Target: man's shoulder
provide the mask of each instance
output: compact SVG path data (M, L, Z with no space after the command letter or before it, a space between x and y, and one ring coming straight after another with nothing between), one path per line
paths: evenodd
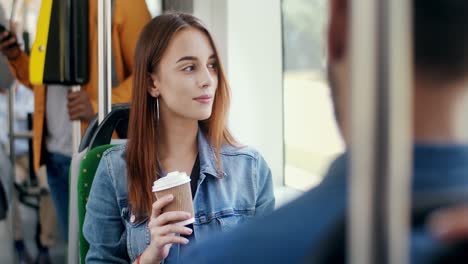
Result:
M191 263L295 263L303 258L308 254L308 250L315 247L323 238L328 227L344 216L346 195L342 185L332 188L328 186L319 186L286 205L278 209L270 215L257 219L226 234L221 234L214 238L199 244L186 256L186 260L196 261ZM209 253L202 248L210 248ZM256 250L246 250L252 248ZM222 239L223 243L219 243Z

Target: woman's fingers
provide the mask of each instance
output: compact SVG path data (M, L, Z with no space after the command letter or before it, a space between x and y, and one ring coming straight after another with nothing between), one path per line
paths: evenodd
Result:
M191 218L192 217L190 213L185 212L181 211L174 211L172 212L167 212L160 215L154 221L156 226L163 226L167 224L183 221Z
M151 217L153 218L157 218L161 213L163 208L172 202L174 197L172 197L174 196L170 194L162 197L152 204L152 212Z
M161 248L169 244L182 244L184 245L189 243L189 240L183 237L174 235L170 235L168 236L164 236L159 238L156 242L156 246L159 248Z
M182 226L174 225L176 224L170 224L172 225L167 225L157 228L154 229L154 232L158 234L156 235L163 236L164 236L172 234L191 235L193 231L192 230L192 229Z

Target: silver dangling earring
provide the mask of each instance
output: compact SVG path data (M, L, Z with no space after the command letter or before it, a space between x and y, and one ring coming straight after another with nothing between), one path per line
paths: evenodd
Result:
M160 96L156 97L156 104L157 118L158 123L160 118L159 105L159 97Z

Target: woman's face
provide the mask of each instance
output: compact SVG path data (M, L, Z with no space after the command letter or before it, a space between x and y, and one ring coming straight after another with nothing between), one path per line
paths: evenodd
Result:
M159 96L160 112L161 118L170 118L175 116L193 120L203 120L207 119L211 116L213 101L218 84L217 61L216 54L207 36L196 28L187 28L176 33L171 40L167 49L160 62L157 72L152 74L153 85L150 89L150 94L154 97Z

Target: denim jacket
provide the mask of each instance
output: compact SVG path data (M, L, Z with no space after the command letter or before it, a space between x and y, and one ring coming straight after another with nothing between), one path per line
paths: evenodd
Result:
M221 149L222 175L217 173L215 156L212 148L200 129L197 136L200 166L200 175L197 191L194 198L195 220L193 225L194 233L187 245L172 245L169 255L162 263L169 264L178 262L180 254L198 242L219 232L226 232L255 216L266 214L273 211L275 202L271 172L263 157L255 150L248 147L238 148L227 145L223 145ZM147 226L148 218L137 222L128 208L127 171L125 156L126 145L120 145L107 150L104 154L97 169L86 208L86 215L83 229L84 235L90 246L86 259L86 263L124 263L133 262L146 248L149 244L151 239Z

